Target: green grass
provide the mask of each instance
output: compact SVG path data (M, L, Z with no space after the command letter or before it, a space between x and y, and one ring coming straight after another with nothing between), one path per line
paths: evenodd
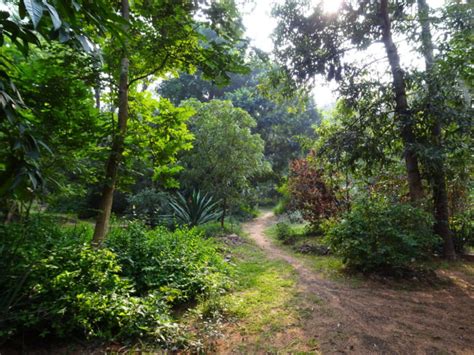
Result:
M305 307L300 307L301 297L296 286L297 274L293 267L283 261L271 260L257 247L249 240L246 244L228 250L232 253L232 262L236 265L233 277L235 283L233 289L228 293L222 296L216 301L224 314L224 323L222 332L228 336L246 340L242 342L238 341L231 342L237 346L236 351L243 353L254 353L258 352L273 353L278 351L295 352L307 350L308 346L303 339L293 339L287 342L279 340L279 335L285 334L291 329L298 329L304 318Z
M234 251L237 260L236 265L236 277L237 283L234 291L224 297L224 302L227 306L229 313L238 319L237 329L241 336L250 337L252 341L239 345L239 351L246 352L264 351L271 352L277 350L272 347L272 338L298 322L298 314L293 307L293 301L298 295L296 289L296 275L294 269L284 261L270 261L256 246L247 244ZM288 344L289 348L297 347L298 343Z

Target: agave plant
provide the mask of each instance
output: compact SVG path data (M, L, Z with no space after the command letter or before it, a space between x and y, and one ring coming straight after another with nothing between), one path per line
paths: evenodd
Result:
M222 211L219 205L220 201L214 202L212 196L208 196L208 194L203 194L199 191L193 191L190 197L186 198L180 193L178 193L176 198L170 198L170 205L173 209L175 218L180 222L191 227L203 224L212 221L218 220L222 215Z

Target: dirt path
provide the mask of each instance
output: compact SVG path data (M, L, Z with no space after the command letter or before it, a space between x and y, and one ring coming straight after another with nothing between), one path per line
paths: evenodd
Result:
M273 214L268 212L245 225L244 229L269 258L281 259L292 265L298 273L298 288L302 295L302 303L312 311L300 326L303 336L307 339L315 339L319 345L319 350L324 353L389 354L474 354L474 286L471 280L461 280L443 288L432 288L414 291L395 290L373 282L368 282L356 287L325 279L320 275L304 266L302 262L271 243L264 234L264 230L275 221Z

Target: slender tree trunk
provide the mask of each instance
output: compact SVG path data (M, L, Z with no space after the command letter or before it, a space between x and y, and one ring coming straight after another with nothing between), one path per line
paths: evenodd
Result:
M407 173L407 179L409 188L409 192L411 201L416 203L423 195L423 190L421 177L418 160L414 148L416 141L413 129L412 115L409 109L406 92L406 85L404 77L404 73L400 65L400 59L397 48L393 41L391 29L391 23L388 10L388 0L381 0L380 12L382 23L382 37L388 59L391 69L393 81L393 88L395 95L396 106L395 111L401 126L401 135L404 145L404 155Z
M118 108L118 129L113 139L110 155L107 161L105 179L100 204L99 211L96 222L93 239L93 244L98 247L104 239L108 231L109 224L113 200L113 196L117 179L118 171L124 148L124 141L127 129L128 113L128 83L129 61L127 54L127 46L125 41L123 51L123 56L121 60L120 71L118 94L119 107ZM129 0L121 0L121 13L124 20L129 21ZM126 24L124 30L127 31L128 27Z
M437 86L434 80L432 71L434 62L433 45L429 19L429 7L426 0L417 0L418 6L418 14L421 27L422 51L424 56L427 76L428 94L428 102L425 111L425 117L432 120L431 132L433 144L437 156L434 158L432 167L430 167L431 172L433 196L434 212L435 221L434 230L444 241L444 256L449 259L455 259L455 251L451 233L449 226L449 212L446 179L442 141L442 127L439 115L433 113L433 105L431 100L435 95L437 91Z
M95 106L99 111L101 107L101 98L100 87L100 83L96 83L96 85L94 88Z
M226 211L227 207L226 203L226 199L223 199L223 211L221 217L221 227L224 228L224 224L226 215Z

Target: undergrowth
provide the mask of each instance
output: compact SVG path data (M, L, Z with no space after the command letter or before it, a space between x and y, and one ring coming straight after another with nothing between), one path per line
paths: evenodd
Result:
M218 247L211 239L204 239L197 230L179 229L173 232L161 228L149 230L141 224L132 223L125 227L117 227L112 231L105 247L95 250L90 245L92 231L90 226L60 226L44 217L35 217L24 224L0 225L0 242L0 343L19 337L29 340L38 338L103 340L124 342L147 341L168 348L180 348L192 345L193 340L173 318L173 309L191 301L208 299L224 292L229 286L229 266L218 253Z

